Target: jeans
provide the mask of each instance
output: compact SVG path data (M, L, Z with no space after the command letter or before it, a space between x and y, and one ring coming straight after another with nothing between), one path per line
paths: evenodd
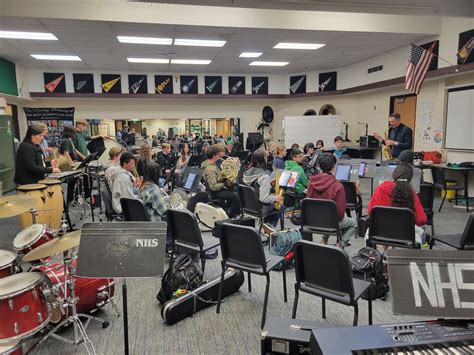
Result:
M346 246L349 242L351 238L355 238L357 236L358 230L358 224L356 220L352 218L346 216L345 215L343 219L339 221L339 228L341 232L341 242L342 246ZM327 236L323 236L323 239L326 243L329 237Z
M240 201L237 193L224 189L219 191L215 192L212 193L213 198L225 201L226 203L226 207L230 207L230 216L228 217L232 218L239 215L240 213Z

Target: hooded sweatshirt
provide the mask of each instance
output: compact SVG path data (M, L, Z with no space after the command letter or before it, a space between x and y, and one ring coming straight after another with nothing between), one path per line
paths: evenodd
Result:
M285 164L285 170L299 171L299 178L296 184L295 189L297 193L301 193L305 190L308 185L308 180L306 176L303 168L296 162L291 160L287 160Z
M111 189L113 188L113 181L112 176L115 176L121 169L121 168L118 162L116 162L108 161L104 166L104 174L108 184Z
M201 167L203 171L204 178L208 186L211 191L216 192L223 190L225 187L224 180L224 176L222 172L216 164L212 163L208 160L207 160L202 163Z
M122 168L113 171L113 173L111 177L113 182L112 193L112 202L114 210L118 213L122 213L122 207L121 209L120 199L123 198L137 199L137 196L133 192L133 177L131 173Z
M385 206L392 207L392 200L391 195L396 183L393 181L385 181L375 190L373 195L368 205L368 213L370 214L373 207L378 206ZM418 196L415 192L413 192L414 198L414 208L415 224L419 226L424 226L427 222L427 217L422 206Z
M260 202L264 204L271 204L275 202L276 196L270 193L271 186L270 177L265 172L262 168L258 168L252 167L244 173L243 179L243 183L249 186L253 186L255 182L258 185L259 197Z
M345 191L342 183L337 180L332 174L328 173L319 173L310 177L308 188L307 197L312 198L325 199L332 200L336 203L338 212L339 219L343 220L346 208L346 202Z

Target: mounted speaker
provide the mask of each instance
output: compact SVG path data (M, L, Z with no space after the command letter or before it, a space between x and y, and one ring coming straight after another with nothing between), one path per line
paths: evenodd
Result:
M319 115L335 115L336 113L336 109L333 105L329 104L326 104L321 107L319 111Z
M316 111L313 109L309 109L305 111L303 115L304 116L310 116L317 115Z
M263 121L267 123L271 123L273 121L274 115L273 109L269 106L265 106L262 111L262 117Z

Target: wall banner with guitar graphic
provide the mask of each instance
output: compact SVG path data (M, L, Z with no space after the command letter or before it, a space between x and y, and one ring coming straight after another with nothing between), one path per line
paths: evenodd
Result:
M133 74L128 76L129 93L134 94L146 94L148 93L147 84L147 75L137 75Z
M205 76L205 94L222 94L222 77L220 76Z
M180 90L181 94L198 94L198 77L196 76L189 76L181 75L180 78Z
M252 94L259 95L267 95L268 93L268 89L269 81L268 77L252 77Z
M121 75L119 74L101 74L101 83L102 93L113 94L120 94L121 92Z
M44 77L44 84L45 92L50 93L66 93L65 74L63 73L43 73Z
M173 94L173 76L171 75L155 75L154 77L155 81L154 85L156 94Z
M74 93L94 93L94 81L93 74L74 73L73 76Z
M333 91L337 90L337 72L327 72L325 73L319 73L319 79L318 90L319 92L328 91Z

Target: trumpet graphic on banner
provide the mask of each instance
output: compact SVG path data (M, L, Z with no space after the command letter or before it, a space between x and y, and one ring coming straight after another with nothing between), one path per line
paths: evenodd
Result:
M236 94L241 86L242 86L243 82L243 80L239 80L236 84L232 86L231 91L232 94Z
M220 80L222 78L218 78L214 80L210 85L206 86L206 90L208 90L211 94Z
M321 84L319 86L319 90L320 92L324 91L326 87L329 83L331 81L332 77L329 77L328 79Z
M102 84L101 85L101 86L106 93L110 91L115 84L120 80L120 76L116 78L106 82Z
M301 78L297 80L294 84L291 85L289 89L290 89L291 93L296 93L298 89L301 85L303 82L305 78L305 76L302 76Z
M187 94L191 89L196 81L196 78L193 78L187 83L181 87L183 93Z
M261 82L257 85L252 88L253 92L255 92L255 94L258 94L259 90L262 88L265 83L265 81L263 81Z
M170 81L170 78L165 79L165 80L155 87L156 91L158 94L162 94L162 93Z
M50 93L53 93L57 87L64 78L64 74L62 75L48 83L44 85L45 89Z
M142 77L139 81L135 82L130 88L131 91L135 94L137 93L140 88L141 85L145 78L146 77Z

